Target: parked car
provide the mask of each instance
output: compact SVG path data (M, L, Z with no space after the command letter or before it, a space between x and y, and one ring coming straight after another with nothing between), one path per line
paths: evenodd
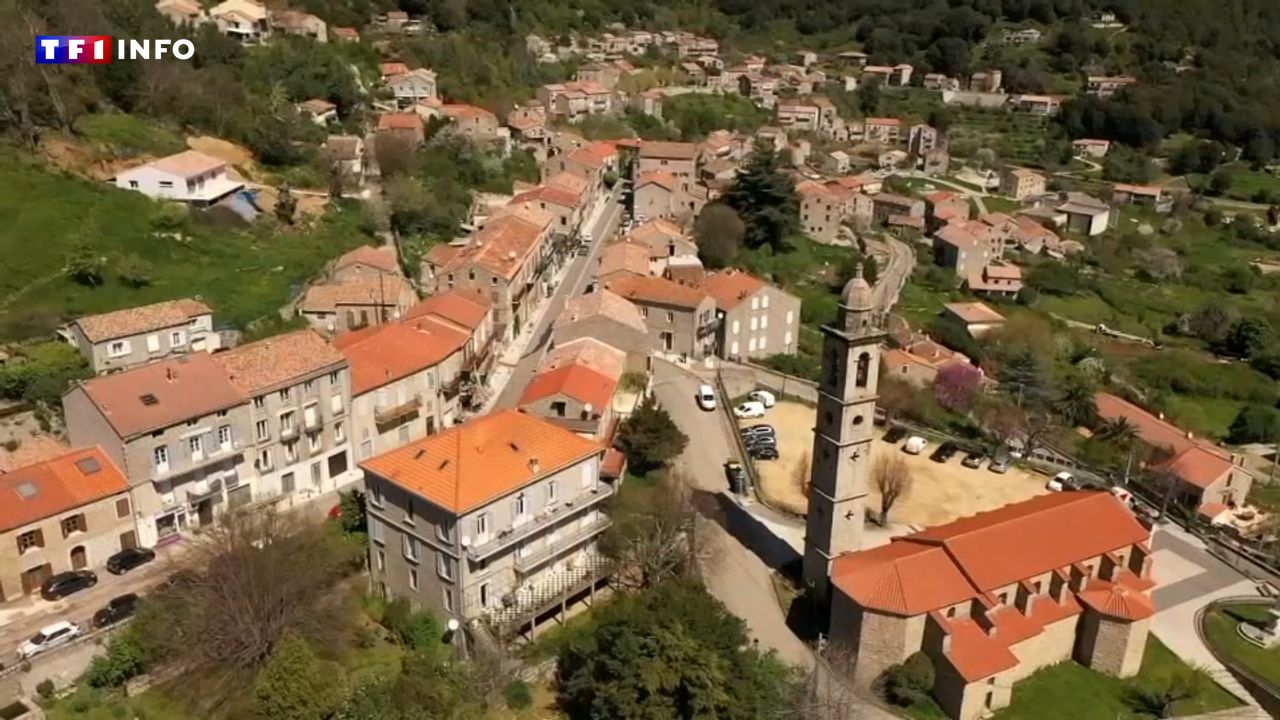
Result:
M981 451L970 451L961 462L963 467L974 469L980 468L986 457L985 453Z
M750 447L748 450L749 455L754 459L759 460L776 460L779 456L776 446L767 444Z
M41 586L41 596L46 600L56 600L93 586L98 581L95 572L84 570L74 570L56 574L47 579Z
M134 593L129 593L112 599L102 608L93 615L93 624L95 628L103 628L114 624L133 615L140 597Z
M918 455L924 450L928 443L923 437L917 436L911 436L903 446L903 451L909 454Z
M21 644L18 650L19 659L29 659L35 656L65 644L82 635L82 630L79 625L65 621L59 621L44 627L33 637Z
M1067 489L1073 489L1068 486L1077 484L1072 474L1063 470L1056 475L1046 483L1046 489L1052 492L1060 492Z
M893 426L883 435L882 440L889 443L897 443L907 436L908 432L903 426Z
M758 424L740 428L740 433L744 439L757 436L763 436L776 437L776 432L773 426L766 424Z
M699 386L696 397L698 406L705 411L714 411L716 408L716 397L714 389L709 385L703 384Z
M766 412L766 408L763 403L756 401L748 401L734 408L733 413L735 417L746 419L751 418L759 418L764 416Z
M729 485L730 491L736 494L744 493L748 487L749 481L745 470L741 464L735 461L726 461L724 464L725 475Z
M945 463L959 451L959 447L954 441L943 441L932 454L930 459L939 463Z
M109 557L106 564L107 570L113 574L120 575L141 566L154 560L156 556L153 550L145 548L127 548Z
M1007 453L1001 452L992 458L988 466L988 471L998 474L1006 474L1011 465L1012 459Z
M744 443L748 453L763 449L770 449L777 450L777 445L776 440L772 438L758 438Z
M758 390L751 392L748 396L748 400L759 402L766 408L772 408L776 403L776 398L774 394L766 390Z
M590 255L590 246L586 244L583 244L578 246L576 254L583 257Z

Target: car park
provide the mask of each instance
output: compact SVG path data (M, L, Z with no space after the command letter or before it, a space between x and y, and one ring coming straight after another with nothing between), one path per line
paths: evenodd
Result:
M884 435L882 438L885 442L892 443L897 443L907 436L908 432L906 428L896 425L891 427Z
M766 408L772 408L776 403L776 397L773 393L766 390L758 390L751 392L748 396L749 400L761 403Z
M1046 489L1052 492L1059 492L1070 489L1074 489L1079 486L1073 475L1069 472L1063 471L1056 475L1046 483Z
M748 449L749 455L756 460L776 460L779 456L776 446L766 444L753 447Z
M705 411L712 411L716 409L716 395L714 390L710 385L702 384L698 389L696 398L698 406Z
M740 434L744 439L757 436L763 436L776 437L776 432L773 426L766 424L757 424L751 426L740 428Z
M97 575L91 571L83 570L74 570L56 574L48 578L41 586L41 596L46 600L57 600L90 587L97 583Z
M988 466L988 470L993 473L999 474L1003 474L1007 473L1011 465L1012 460L1008 454L1001 452L992 458Z
M112 599L102 608L93 615L93 624L95 628L103 628L117 623L133 615L140 597L134 593L129 593Z
M735 461L726 461L724 464L724 470L729 486L730 491L736 494L741 494L746 492L749 482L745 469L741 464Z
M34 636L23 643L18 650L18 656L22 659L28 659L70 642L83 634L81 628L73 622L61 621L44 627Z
M763 417L766 413L766 408L763 403L756 401L748 401L734 408L733 413L735 417L746 419Z
M154 551L146 548L126 548L108 558L106 565L107 570L113 574L120 575L150 562L154 560L156 556Z
M902 447L903 451L909 454L918 455L927 447L928 441L919 436L911 436Z
M937 447L930 457L934 462L945 463L959 451L959 447L954 441L945 441Z
M974 469L980 468L986 457L985 453L981 451L976 450L974 451L970 451L961 462L962 466L967 468Z

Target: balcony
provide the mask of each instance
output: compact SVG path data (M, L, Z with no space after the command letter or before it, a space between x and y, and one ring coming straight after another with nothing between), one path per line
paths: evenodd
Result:
M583 527L578 527L558 538L553 542L546 542L524 555L517 554L514 564L517 571L527 574L551 560L597 536L611 524L611 519L606 515L601 514L599 518Z
M699 339L703 338L715 332L720 326L720 319L716 319L704 323L698 326L696 334Z
M491 600L488 607L481 605L476 598L469 598L464 607L464 615L469 618L479 617L501 638L514 633L543 614L559 606L562 602L584 592L610 576L617 566L611 559L595 555L574 559L566 569L550 574L536 582L522 586L502 598L500 603Z
M375 423L379 425L386 425L403 419L418 411L422 404L421 395L415 395L405 402L394 406L378 407L374 410Z
M440 390L441 394L445 400L451 400L459 395L464 377L460 374L451 381L440 386Z
M220 462L239 453L242 447L241 442L237 441L227 445L216 446L211 452L192 455L188 457L186 462L168 463L161 466L152 465L150 476L151 481L160 481L185 474Z
M299 429L297 425L291 424L290 425L281 427L279 435L281 441L289 441L297 439L299 436Z
M562 501L517 527L505 529L489 539L476 545L466 548L467 557L473 561L481 561L534 535L545 530L571 516L598 505L615 492L613 486L605 482L597 482L591 490L585 490L576 497Z
M223 476L209 478L204 478L194 481L186 490L186 502L190 505L195 505L202 501L216 496L220 497L222 490L224 481Z

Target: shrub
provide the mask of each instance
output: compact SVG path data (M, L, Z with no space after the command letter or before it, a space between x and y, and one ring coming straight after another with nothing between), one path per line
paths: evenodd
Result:
M94 657L85 675L85 680L90 687L98 688L119 687L129 680L143 673L145 669L143 651L133 634L126 632L114 636L107 646L107 652Z
M931 659L921 651L912 655L902 664L894 665L887 669L882 677L883 694L889 701L901 706L910 706L928 702L935 678L935 670Z
M503 692L506 703L509 709L518 711L529 708L532 704L532 698L529 686L524 682L520 680L513 680L506 685Z
M52 680L50 679L45 679L36 684L36 693L43 699L49 700L54 695L56 688Z
M401 644L415 651L428 651L440 645L443 630L435 617L429 612L412 610L406 601L398 598L387 605L382 624L395 635Z

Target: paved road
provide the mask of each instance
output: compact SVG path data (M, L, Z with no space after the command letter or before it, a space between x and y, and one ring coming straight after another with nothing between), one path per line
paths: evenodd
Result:
M886 233L881 241L869 240L867 242L880 242L884 244L888 261L879 270L879 275L872 291L878 312L887 313L897 304L902 290L916 263L914 250L909 243Z
M552 324L562 311L566 300L582 293L593 278L598 256L606 239L616 232L622 212L617 189L606 202L606 206L589 229L593 239L590 254L586 256L573 256L565 279L546 302L547 306L533 332L532 339L517 363L511 370L511 374L495 404L494 410L515 406L544 356L549 344Z

